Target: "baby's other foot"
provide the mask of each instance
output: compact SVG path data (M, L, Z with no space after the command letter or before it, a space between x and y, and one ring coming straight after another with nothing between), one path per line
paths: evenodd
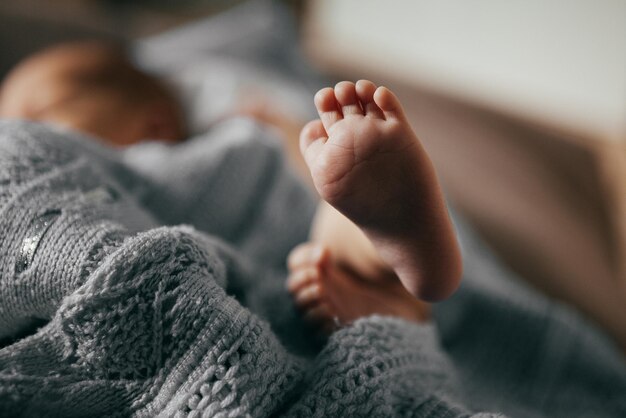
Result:
M398 280L393 281L367 280L339 267L333 263L331 255L327 248L313 243L305 243L297 247L291 252L288 262L290 273L286 283L296 305L302 312L306 321L320 328L324 333L329 334L342 325L347 325L359 318L375 314L393 316L416 322L427 321L429 309L426 304L415 299L402 285Z
M384 87L376 87L372 82L361 80L356 83L342 82L331 88L320 90L314 98L320 119L308 123L301 133L300 147L311 173L314 184L321 197L350 219L365 232L381 256L393 269L408 291L414 295L427 300L438 300L449 296L458 286L461 270L461 261L455 234L447 213L447 209L430 160L408 122L400 103L394 94Z

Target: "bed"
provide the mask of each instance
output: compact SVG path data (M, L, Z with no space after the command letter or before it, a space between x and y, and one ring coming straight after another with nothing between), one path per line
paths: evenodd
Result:
M90 191L103 181L112 184L118 193L105 193L102 201L80 199L89 217L107 218L107 244L99 243L97 256L105 261L88 269L83 283L69 291L32 332L0 347L0 411L13 415L210 416L409 416L618 416L626 413L626 367L616 345L578 312L535 291L499 260L461 215L451 208L458 230L465 264L464 283L456 296L436 306L432 323L417 326L398 319L382 317L365 318L322 341L312 340L287 299L282 282L285 273L276 266L260 268L260 260L284 256L285 248L269 257L266 242L250 238L251 254L233 250L235 238L210 236L216 220L202 215L219 209L212 200L198 201L196 186L227 197L228 187L221 191L201 182L234 167L256 167L260 170L284 170L277 145L269 132L249 121L223 121L223 113L251 86L274 95L305 120L312 115L311 95L327 81L303 61L292 21L286 9L270 1L251 2L214 17L132 43L136 62L170 81L187 107L194 140L174 152L152 143L118 154L85 143L80 137L39 125L4 123L0 128L1 164L20 164L18 157L35 152L40 170L26 171L25 176L56 175L59 164L76 159L76 171L58 186L70 194L84 189ZM236 164L205 163L234 143L251 147ZM182 205L208 205L195 211L182 210L167 221L159 210L168 199ZM147 223L137 235L128 235L127 204ZM1 259L0 289L6 290L14 277L10 256ZM22 189L10 189L11 178L1 210L9 212ZM170 313L173 308L184 324L181 336ZM274 210L264 209L263 225L272 225ZM179 168L192 166L207 171L202 176ZM0 241L1 248L12 248L8 232ZM112 212L93 210L105 202L116 209ZM187 296L191 285L198 289L199 301ZM4 218L9 231L23 227ZM292 239L304 239L302 227ZM133 196L146 207L134 207ZM44 188L51 201L58 197ZM114 308L128 315L115 317ZM249 200L236 207L249 207Z

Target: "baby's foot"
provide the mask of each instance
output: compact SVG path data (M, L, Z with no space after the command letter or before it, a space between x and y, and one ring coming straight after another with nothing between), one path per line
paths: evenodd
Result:
M288 261L290 272L287 285L297 307L303 311L305 320L318 326L326 333L330 333L341 325L346 325L359 318L375 314L394 316L421 323L429 318L429 307L409 294L399 281L385 281L367 280L337 266L331 259L331 254L327 248L313 243L305 243L295 248L291 253Z
M360 227L370 239L382 257L394 270L408 291L414 295L427 300L437 300L449 296L458 286L461 270L460 256L454 231L431 162L405 117L402 107L395 95L384 87L377 87L369 81L361 80L356 83L342 82L335 87L321 90L315 95L315 103L321 119L308 123L301 133L300 148L311 172L315 186L321 196Z

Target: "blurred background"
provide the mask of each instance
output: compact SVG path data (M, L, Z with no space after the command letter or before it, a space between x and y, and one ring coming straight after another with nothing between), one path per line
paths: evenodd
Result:
M88 37L123 40L133 47L139 63L160 73L183 90L198 130L227 109L242 86L264 90L292 110L292 119L304 120L313 114L311 96L318 87L343 79L367 78L396 90L407 109L413 125L432 158L449 197L499 255L518 274L543 291L580 309L605 328L626 348L626 2L622 0L441 1L401 0L386 3L374 0L248 1L202 0L25 0L0 2L0 76L4 74L24 56L53 42ZM211 95L191 94L200 85Z

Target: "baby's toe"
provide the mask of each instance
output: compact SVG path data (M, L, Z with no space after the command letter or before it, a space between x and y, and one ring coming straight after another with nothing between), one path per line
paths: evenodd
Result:
M377 88L375 84L368 80L359 80L355 85L357 96L364 110L366 116L379 119L383 119L383 113L374 100L374 94Z
M317 304L321 302L323 298L321 286L317 283L313 282L308 285L301 288L294 296L294 302L298 307L303 308Z
M359 102L354 83L346 81L342 81L337 84L334 90L337 101L340 104L342 112L345 117L349 115L364 115L363 110Z
M320 273L319 267L314 266L307 267L301 268L291 273L288 278L286 283L288 291L295 295L297 295L300 291L306 287L316 283L319 279Z
M382 87L378 87L374 93L373 98L378 107L381 109L384 115L385 119L397 119L404 120L405 118L403 109L401 104L399 100L395 94L385 87L381 86Z
M301 150L303 153L307 147L313 142L319 139L327 140L327 134L320 119L316 119L307 123L302 129L300 133L300 140L302 148Z
M326 264L330 257L330 252L327 247L314 243L307 242L300 244L293 249L288 256L287 263L289 270L294 271L300 268L309 266Z
M314 102L321 120L326 131L339 120L343 119L343 115L340 109L336 98L334 89L329 87L317 92L314 97Z
M308 165L312 164L316 160L328 138L322 122L318 119L310 122L305 125L300 134L300 151Z

